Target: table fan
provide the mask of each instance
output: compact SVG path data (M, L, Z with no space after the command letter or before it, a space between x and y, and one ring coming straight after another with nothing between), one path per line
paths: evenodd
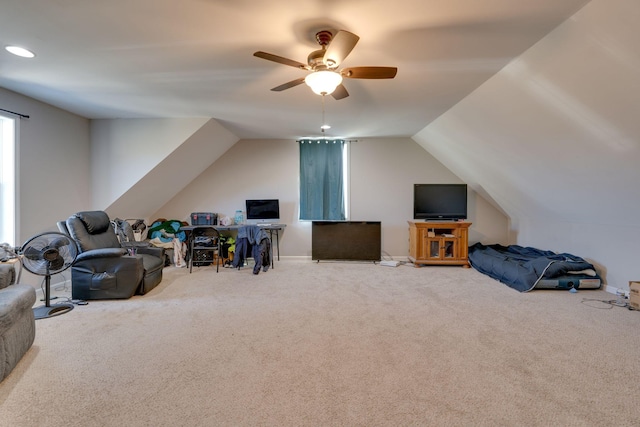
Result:
M34 236L26 241L20 250L20 259L23 267L31 273L45 277L45 306L33 307L34 315L36 319L48 318L66 313L72 310L75 306L70 302L66 302L51 304L50 287L50 283L51 275L59 273L70 267L76 259L78 252L78 248L76 242L68 236L57 232L48 232Z

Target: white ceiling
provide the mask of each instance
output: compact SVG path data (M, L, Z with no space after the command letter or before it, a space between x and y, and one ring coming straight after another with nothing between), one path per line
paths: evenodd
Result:
M345 80L350 96L339 101L326 97L326 121L333 126L328 135L356 137L413 136L590 1L586 0L301 0L296 1L276 0L112 0L103 2L75 0L24 0L3 2L0 8L0 45L20 45L36 52L36 58L28 60L0 50L0 86L90 118L179 117L213 117L239 138L290 138L319 135L322 122L322 99L303 84L282 92L272 92L271 88L305 75L304 71L253 57L258 49L305 63L307 55L318 47L313 35L320 29L343 29L356 33L361 39L342 66L397 66L399 72L394 80ZM0 108L11 109L0 100Z

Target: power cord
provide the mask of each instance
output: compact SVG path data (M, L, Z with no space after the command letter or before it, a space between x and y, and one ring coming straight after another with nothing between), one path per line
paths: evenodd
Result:
M44 277L41 281L40 286L43 297L39 300L41 301L45 301L46 290L44 285L46 280ZM49 298L51 300L58 299L58 296L54 296L50 295Z
M582 303L592 308L601 309L612 309L613 307L617 307L626 308L631 311L635 311L638 309L633 308L628 302L626 296L622 302L621 302L616 299L612 300L601 300L597 299L583 298ZM604 306L596 306L589 304L593 302L600 303L604 304Z
M88 302L85 300L77 299L73 299L69 297L65 296L56 296L50 295L49 297L50 301L59 299L63 299L62 303L63 302L67 302L71 303L75 305L88 305ZM56 286L55 289L57 291L68 291L65 276L60 273L65 280L64 284ZM46 279L43 278L40 285L43 296L45 293L45 288L44 286ZM45 301L44 297L39 300L41 301Z
M58 273L62 279L62 282L57 284L54 288L54 290L58 291L67 292L69 291L67 284L68 283L67 278L64 274L64 272L60 272L62 273Z
M64 298L64 302L67 302L71 303L75 305L88 305L88 302L85 300L77 299L73 299L69 297L61 297L59 298Z

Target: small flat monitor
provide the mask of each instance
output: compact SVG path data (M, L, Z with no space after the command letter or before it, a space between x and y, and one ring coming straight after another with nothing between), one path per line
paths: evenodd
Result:
M280 220L279 199L248 199L246 202L246 219L248 223L260 224L261 223L276 223Z

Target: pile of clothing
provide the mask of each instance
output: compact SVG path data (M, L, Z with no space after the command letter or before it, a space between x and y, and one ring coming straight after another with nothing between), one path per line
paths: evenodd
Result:
M169 220L161 218L153 222L148 231L148 235L151 244L155 246L173 250L173 262L176 267L186 267L187 265L185 258L186 254L186 233L179 229L184 225L189 225L186 222L177 220Z
M253 270L253 274L259 274L261 268L265 273L271 265L271 242L267 233L264 229L256 225L243 226L239 228L235 245L235 250L232 264L234 268L239 268L244 265L248 254L251 254L255 262Z

